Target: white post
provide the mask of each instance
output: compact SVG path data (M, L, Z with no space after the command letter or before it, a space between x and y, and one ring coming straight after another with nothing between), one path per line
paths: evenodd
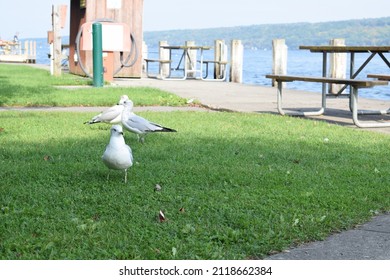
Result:
M284 39L275 39L272 41L273 49L273 74L286 75L287 73L287 51L288 49ZM272 86L276 87L277 83L274 79L272 82ZM283 83L283 86L285 86L285 83Z
M142 44L142 72L144 72L145 74L146 68L146 63L145 59L149 58L148 57L148 47L145 41L143 41Z
M225 40L215 40L215 45L214 60L222 62L223 61L227 61L227 47L224 41ZM214 78L217 79L221 79L223 74L222 75L225 66L226 68L226 65L222 65L217 63L215 63L214 70Z
M166 41L160 41L159 43L160 49L159 47L159 59L162 60L170 60L170 52L168 49L164 49L160 47L164 46L168 46L168 42ZM158 70L160 71L158 72L162 73L163 76L166 77L170 75L170 65L169 63L165 63L159 66L163 68Z
M339 78L343 79L346 78L346 74L347 54L345 53L331 53L330 56L330 70L329 77L334 78ZM329 93L336 94L340 91L343 86L344 85L336 84L330 84L329 89ZM335 46L345 46L345 39L333 39L330 41L330 45Z
M192 71L194 71L196 70L197 60L197 50L193 49L189 49L188 52L188 57L185 57L185 61L186 65L185 66L186 68L189 72L187 76L189 78L194 78L196 77L196 73ZM186 41L185 44L187 46L195 46L195 41Z
M22 52L19 53L25 57L28 57L29 53L29 41L25 41L24 44L24 52L20 51Z
M34 43L33 41L30 41L30 44L29 53L28 53L30 57L32 57L34 50L33 42Z
M61 7L60 5L54 6L53 4L52 13L53 35L53 61L54 65L53 70L53 75L56 76L60 76L61 74L61 58L62 52L61 50L62 40L60 32L61 28L61 22L60 18L61 14Z
M22 42L18 41L18 47L17 45L19 55L23 55L23 51ZM26 48L26 42L28 41L25 41L24 44L24 48ZM17 53L16 51L15 53Z
M53 75L54 75L54 49L53 45L55 44L51 43L50 44L50 74Z
M231 53L230 82L238 83L242 83L243 62L243 46L241 40L232 40L231 47Z

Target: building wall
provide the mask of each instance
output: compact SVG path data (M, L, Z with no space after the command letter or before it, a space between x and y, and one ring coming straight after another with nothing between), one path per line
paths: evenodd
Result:
M134 66L128 68L124 68L114 76L117 77L121 77L140 78L142 74L142 49L143 33L142 26L143 4L143 0L71 0L70 14L70 48L69 52L70 56L69 60L70 72L75 74L84 75L84 73L81 69L78 62L74 61L76 38L80 28L85 22L92 22L98 19L111 19L117 22L128 24L136 42L136 46L138 53L138 58ZM80 58L83 62L85 68L92 76L92 51L80 51ZM114 52L114 70L119 69L121 65L119 52ZM122 57L127 58L129 54L128 52L124 52ZM81 7L84 3L85 1L85 8Z

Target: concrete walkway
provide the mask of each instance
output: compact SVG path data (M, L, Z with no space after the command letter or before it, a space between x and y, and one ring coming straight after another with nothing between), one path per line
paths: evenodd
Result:
M390 215L375 216L371 221L354 229L330 236L324 241L308 243L296 248L277 254L268 257L269 260L390 260Z

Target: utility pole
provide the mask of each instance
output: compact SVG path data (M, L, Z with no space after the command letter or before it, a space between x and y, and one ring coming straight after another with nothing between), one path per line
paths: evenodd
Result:
M55 76L61 76L61 71L62 49L62 44L61 29L65 26L67 6L65 5L52 5L52 35L51 68L51 74Z

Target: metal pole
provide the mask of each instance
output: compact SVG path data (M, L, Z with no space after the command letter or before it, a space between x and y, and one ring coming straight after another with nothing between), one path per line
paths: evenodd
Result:
M327 85L326 83L322 83L322 108L326 108L326 101L327 89ZM322 76L325 77L327 76L327 60L328 56L326 51L324 51L323 54L323 61Z
M104 80L103 75L103 63L102 42L102 24L97 22L98 23L93 23L92 27L93 43L93 83L94 87L103 87Z

